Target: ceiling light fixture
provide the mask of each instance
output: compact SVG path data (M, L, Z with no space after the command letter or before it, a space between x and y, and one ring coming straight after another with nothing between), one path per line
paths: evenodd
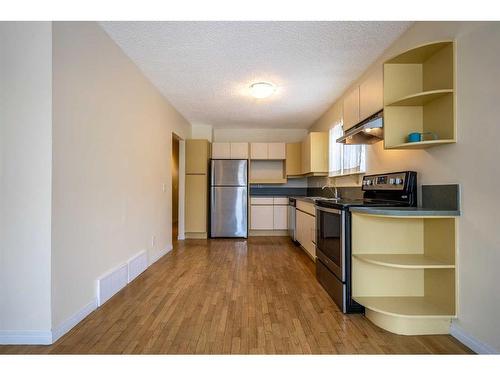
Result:
M256 98L260 99L269 97L270 96L275 92L276 88L272 83L266 82L256 82L258 83L253 83L250 87L251 95Z

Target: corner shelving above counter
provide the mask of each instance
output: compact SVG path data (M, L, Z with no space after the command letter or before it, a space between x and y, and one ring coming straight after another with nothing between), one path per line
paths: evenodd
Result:
M386 106L420 106L424 105L445 95L453 94L453 89L442 89L438 90L433 90L421 92L405 96L390 103L386 104Z
M455 47L453 41L441 41L416 47L400 54L384 62L384 148L389 149L420 149L456 142L455 99ZM431 133L438 139L429 141L408 142L408 135L412 133Z

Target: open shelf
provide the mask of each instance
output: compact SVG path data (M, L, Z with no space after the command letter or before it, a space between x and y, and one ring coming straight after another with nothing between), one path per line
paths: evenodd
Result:
M456 143L456 140L452 139L439 139L437 140L432 140L416 142L408 142L390 146L386 147L386 149L422 149L427 148L438 145L445 144L449 144Z
M425 44L415 47L397 55L386 61L386 63L397 64L422 64L439 51L449 46L452 42L448 40L438 41L429 44Z
M455 99L455 49L453 41L441 41L416 47L388 60L384 64L384 148L389 149L422 149L456 142ZM434 133L438 140L407 143L408 134L415 133Z
M447 317L451 318L455 317L454 306L436 303L435 300L425 297L415 297L397 296L395 297L354 297L354 300L369 309L381 313L389 315L405 317L433 317L440 318Z
M445 95L453 94L453 89L441 89L439 90L434 90L426 91L414 94L408 95L385 105L387 106L422 106Z
M404 334L440 334L449 332L450 320L456 313L456 275L456 253L457 221L456 217L416 216L391 216L365 214L353 212L352 217L352 294L354 299L366 308L366 317L380 327L395 333Z
M450 262L446 262L423 254L353 254L354 257L365 262L383 266L399 268L416 269L437 268L435 269L450 268L455 268L455 265Z

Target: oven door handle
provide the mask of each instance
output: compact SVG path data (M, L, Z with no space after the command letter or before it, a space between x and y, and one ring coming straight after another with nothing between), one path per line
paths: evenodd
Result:
M340 210L336 209L328 208L317 206L316 205L316 210L322 211L324 212L338 214L340 215L343 212Z

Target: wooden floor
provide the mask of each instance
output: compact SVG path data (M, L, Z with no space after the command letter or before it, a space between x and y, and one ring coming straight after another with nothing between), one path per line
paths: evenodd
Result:
M65 336L51 346L0 346L0 353L248 353L283 354L321 353L325 354L364 353L422 353L470 353L468 349L449 335L429 336L401 336L389 333L373 325L363 315L343 315L315 279L314 264L301 249L292 245L287 237L254 237L247 240L187 240L175 244L175 249L161 259L104 305L89 316Z

